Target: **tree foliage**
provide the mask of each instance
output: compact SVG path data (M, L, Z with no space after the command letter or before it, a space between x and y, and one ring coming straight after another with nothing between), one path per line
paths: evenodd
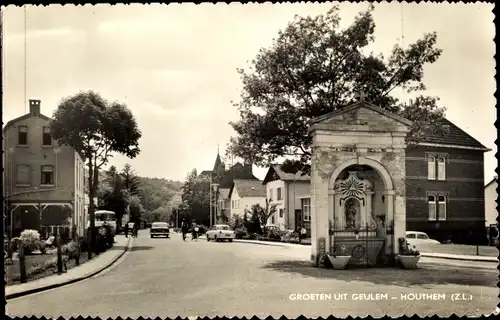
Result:
M266 231L266 226L270 217L274 215L277 211L277 204L273 204L270 200L266 199L266 204L264 208L260 204L256 204L252 205L250 210L245 209L245 217L248 213L251 217L256 217L258 220L259 224L263 226L264 230L264 234Z
M196 219L197 223L206 224L210 223L209 213L210 211L210 178L205 176L199 176L196 169L193 169L187 176L183 186L182 187L182 205L180 208L182 212L188 211L191 218Z
M123 215L127 212L130 194L124 184L123 177L118 172L115 166L112 166L105 172L106 176L99 185L97 194L99 202L98 201L100 209L109 210L115 212L119 227L121 224Z
M126 105L115 102L108 102L97 93L92 91L79 93L63 99L54 113L50 123L51 132L53 136L60 144L69 146L76 150L87 162L89 174L88 180L90 205L89 210L91 230L91 246L95 241L95 227L94 204L92 200L96 194L98 186L98 172L109 160L114 152L122 154L130 158L134 158L140 153L139 142L142 135L134 116Z
M140 180L139 178L131 167L131 165L127 163L124 167L121 173L121 175L123 178L124 187L128 190L131 195L139 195L139 190Z
M244 86L240 101L236 106L240 113L240 120L231 124L237 134L228 145L229 153L262 166L268 166L281 158L288 158L283 169L294 174L298 170L309 173L312 140L307 131L311 119L339 109L355 101L356 95L362 90L370 102L386 110L403 116L415 122L408 137L408 143L414 143L430 131L440 131L439 120L444 116L444 108L437 107L438 98L419 95L412 106L403 105L394 94L396 88L420 94L426 89L423 83L424 65L435 63L442 51L436 47L437 33L428 33L405 49L395 44L389 57L365 52L368 45L374 41L375 23L372 14L373 6L364 12L360 12L351 25L343 30L339 28L339 8L335 6L325 14L314 17L298 17L280 32L270 48L262 49L252 62L250 70L238 69Z

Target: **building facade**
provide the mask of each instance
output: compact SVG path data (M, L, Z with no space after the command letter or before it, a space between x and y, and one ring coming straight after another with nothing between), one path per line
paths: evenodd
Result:
M282 170L280 165L274 165L269 168L264 179L263 183L266 187L266 195L272 204L277 204L277 211L273 224L277 225L282 229L293 229L305 227L309 234L310 232L310 176L299 173L295 174L286 173Z
M228 217L230 220L237 215L241 218L243 218L246 212L250 211L253 205L258 204L264 208L266 207L266 190L264 186L261 181L257 180L238 180L234 180L229 192L230 206Z
M485 216L484 163L484 153L490 150L448 120L444 119L442 125L448 130L447 134L441 136L435 135L424 138L418 145L407 148L406 153L406 180L407 230L426 232L430 237L440 241L450 240L454 243L473 244L486 242Z
M37 229L44 235L48 232L53 232L55 228L62 226L69 227L73 226L80 231L84 218L85 195L84 190L84 162L81 156L70 147L60 145L52 138L49 125L50 118L40 113L41 104L40 100L29 100L29 113L8 122L3 129L4 171L4 195L7 215L6 226L9 231L9 236L18 236L23 229Z
M224 215L229 218L231 215L232 206L229 194L235 180L252 180L259 181L253 174L252 164L248 163L243 164L238 162L233 165L228 165L222 161L218 151L214 165L213 170L206 170L201 172L199 176L206 176L210 177L214 188L211 188L212 198L215 204L213 209L216 216Z
M497 225L498 212L497 209L497 200L498 196L497 192L498 182L498 177L496 176L484 187L485 201L485 227L489 227L492 225Z

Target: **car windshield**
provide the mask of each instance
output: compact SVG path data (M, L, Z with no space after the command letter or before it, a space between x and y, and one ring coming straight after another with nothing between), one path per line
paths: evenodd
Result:
M110 211L96 211L95 214L95 221L115 221L115 213Z
M429 239L429 237L425 234L418 234L417 237L419 239Z
M161 227L165 228L168 227L168 224L166 223L159 222L161 223L153 223L152 226L153 228L157 228Z

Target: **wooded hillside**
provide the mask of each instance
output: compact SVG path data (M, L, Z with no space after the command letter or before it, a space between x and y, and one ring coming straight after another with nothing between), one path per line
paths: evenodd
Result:
M177 207L182 201L181 195L182 193L181 187L184 186L182 182L167 179L143 177L137 176L139 180L138 190L141 203L144 210L141 218L147 222L160 221L169 221L170 213L174 207ZM108 179L107 173L104 171L99 171L99 180L100 188L105 186ZM86 169L85 185L87 188L88 180L87 182L88 172Z

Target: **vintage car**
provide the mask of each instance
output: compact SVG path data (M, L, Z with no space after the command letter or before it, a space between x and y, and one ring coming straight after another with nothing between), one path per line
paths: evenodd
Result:
M164 237L169 238L170 232L169 234L170 228L170 227L168 223L164 222L153 222L150 229L150 236L151 238L158 237Z
M427 246L432 245L439 245L440 243L439 241L432 239L429 238L429 237L426 233L417 231L407 231L405 237L408 243L411 245L416 247L416 249L421 250L426 249Z
M229 240L227 241L232 242L235 237L235 233L231 228L229 225L225 225L219 224L221 225L215 225L210 228L206 233L206 237L207 241L209 241L213 240L217 242L220 241Z

